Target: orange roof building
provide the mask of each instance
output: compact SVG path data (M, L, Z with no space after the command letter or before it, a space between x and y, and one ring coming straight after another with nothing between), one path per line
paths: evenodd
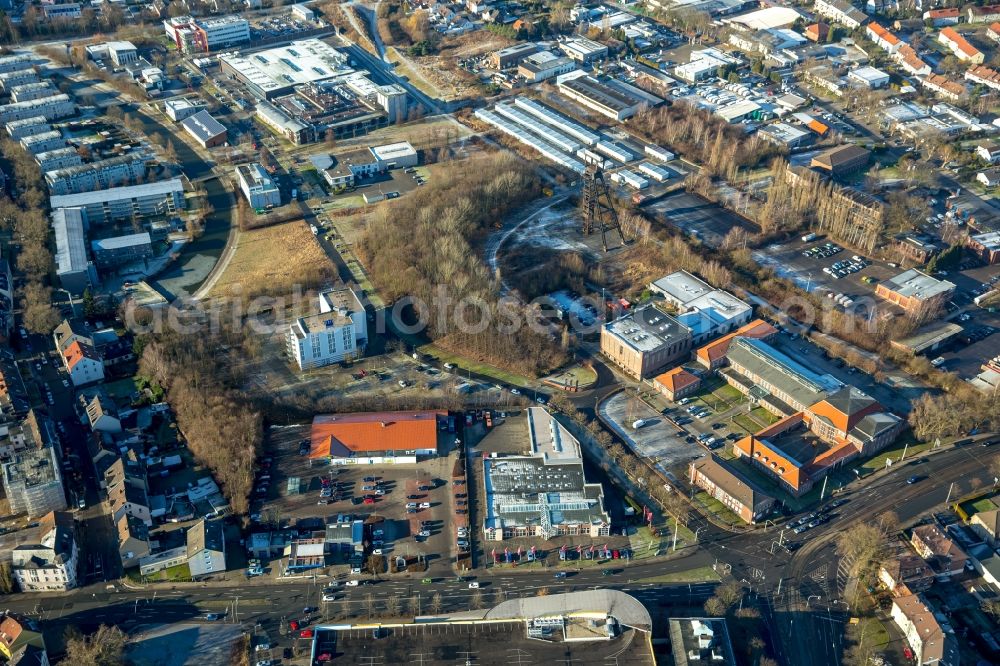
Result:
M828 24L822 22L818 22L807 26L804 32L804 36L811 41L819 43L826 43L830 29Z
M873 22L866 27L867 36L877 45L884 50L890 53L894 53L899 49L903 42L898 37L888 30L877 23Z
M970 62L976 64L982 64L984 61L984 54L973 46L961 35L954 28L946 27L941 30L938 37L938 41L949 48L958 59L964 62Z
M759 339L767 341L777 334L777 329L763 320L759 319L750 322L733 332L717 339L703 346L696 351L696 358L698 363L711 370L721 366L725 363L726 357L731 341L737 337L746 337Z
M807 125L807 128L814 132L821 137L826 135L829 131L829 127L825 124L815 119L811 119Z
M315 459L329 458L333 463L355 460L377 463L389 457L395 462L416 462L417 458L437 455L439 427L447 417L447 413L443 411L402 412L376 412L323 415L315 417L312 425L310 458Z
M701 379L696 375L681 367L677 367L654 378L653 383L654 387L671 401L675 401L693 393L700 387Z
M89 344L79 339L74 341L62 350L64 366L74 386L80 386L105 379L103 361L99 353Z

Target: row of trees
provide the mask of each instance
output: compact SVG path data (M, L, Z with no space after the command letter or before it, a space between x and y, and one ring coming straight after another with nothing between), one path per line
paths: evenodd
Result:
M166 389L169 402L177 416L178 427L185 437L188 447L197 460L211 469L234 513L243 514L248 510L248 500L254 477L254 464L263 439L263 416L247 395L236 388L240 378L236 370L219 362L218 348L224 344L239 350L252 336L246 332L226 329L215 335L186 335L171 331L160 332L155 339L145 341L138 374Z
M775 145L762 140L755 134L748 137L738 125L734 126L708 111L679 100L671 105L645 109L632 118L630 122L634 131L649 141L668 146L691 162L701 165L705 174L712 176L722 176L732 181L740 168L755 166L770 157L779 154L782 150Z
M439 168L427 187L420 188L404 198L381 204L367 220L367 228L357 250L383 295L392 302L407 296L427 307L426 334L457 353L536 376L562 364L567 360L555 341L522 325L512 331L505 328L512 321L525 321L527 314L520 305L498 302L496 281L479 258L488 232L506 214L537 196L541 188L531 166L507 154L495 153L476 157ZM450 302L439 300L444 293Z
M42 174L36 162L16 141L6 139L0 142L0 153L12 168L15 188L18 193L16 202L4 194L0 196L0 228L13 231L13 237L20 246L17 253L16 268L25 275L25 284L20 293L25 328L34 333L49 333L59 322L59 313L52 305L52 289L45 284L54 269L53 255L49 248L49 221L44 212L46 203Z

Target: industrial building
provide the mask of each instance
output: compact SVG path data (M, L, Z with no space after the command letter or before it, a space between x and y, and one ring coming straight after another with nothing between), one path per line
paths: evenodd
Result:
M407 141L379 146L373 146L338 156L335 165L333 156L325 155L315 155L310 158L313 164L332 188L355 186L358 180L372 177L392 169L412 167L419 164L418 154Z
M546 106L527 97L519 97L514 100L515 106L547 124L579 140L582 144L593 147L599 142L601 136L577 122L565 117Z
M68 146L65 147L39 153L35 155L35 159L42 173L49 171L66 168L82 164L82 159L76 149Z
M625 90L619 85L615 85L610 81L601 82L589 75L574 76L576 73L557 78L557 85L561 94L607 117L620 122L635 115L643 105L653 106L649 100Z
M42 81L17 85L10 88L10 94L13 102L20 102L29 101L51 96L60 93L49 81Z
M0 122L5 123L16 120L41 116L48 121L59 119L74 115L76 111L76 105L68 94L58 94L47 97L21 102L0 105Z
M480 109L475 112L477 118L522 142L535 150L558 165L580 174L584 173L585 165L581 162L568 156L553 145L541 138L532 134L513 122L507 120L496 113L485 109Z
M281 206L281 196L277 185L260 164L252 163L251 164L241 165L236 168L236 173L240 188L249 203L250 207L256 210L260 210Z
M184 129L205 149L222 145L227 141L227 129L212 117L208 111L203 109L185 118L180 122Z
M96 266L103 270L109 269L153 257L152 239L148 232L137 233L91 241L91 248Z
M245 19L235 16L196 19L190 16L181 16L167 19L163 22L165 33L175 44L179 50L186 54L206 53L245 43L250 41L249 22Z
M87 255L85 226L86 222L84 210L80 208L57 208L52 213L52 226L55 239L56 251L54 256L57 276L63 289L77 295L82 294L85 289L97 283L97 276L93 265L89 260Z
M540 48L537 44L531 43L519 43L498 50L490 56L490 63L493 68L500 70L508 69L518 65L528 57L540 52Z
M586 483L580 444L566 428L541 406L526 409L527 454L523 455L502 455L482 458L486 513L482 530L486 541L501 541L512 538L532 538L549 539L563 535L575 536L604 537L610 535L611 519L604 505L603 489L600 483Z
M368 340L367 320L364 307L358 294L349 288L323 292L318 296L320 313L298 319L290 325L286 337L289 356L295 360L301 370L337 363L347 358L359 358L363 356Z
M50 205L52 209L79 207L85 209L87 221L91 226L118 220L129 220L160 215L171 215L186 208L183 182L178 177L170 180L92 191L50 197Z
M559 57L548 51L541 51L526 58L519 64L517 72L519 76L531 83L537 83L574 71L577 67L577 62L568 57Z
M678 271L648 284L650 291L662 295L667 302L678 309L677 319L692 331L693 344L700 345L710 339L727 334L748 323L752 315L752 307L728 292L717 289L686 271Z
M762 319L757 319L741 327L735 331L710 342L696 350L695 355L696 361L708 370L714 370L726 364L729 347L733 339L739 337L748 337L762 340L766 342L772 340L778 333L777 329Z
M957 287L947 280L939 280L916 269L910 269L892 278L880 282L876 287L876 295L898 306L912 316L923 316L943 309Z
M219 61L222 72L237 79L258 99L268 100L283 94L290 93L295 86L319 82L353 72L346 54L316 38L293 42L288 45L249 54L230 53L221 55Z
M133 153L45 173L45 179L52 195L61 195L85 192L122 185L145 176L146 157L140 154Z
M61 476L60 467L55 448L48 445L27 448L12 454L2 466L2 481L11 514L26 513L29 519L37 519L53 511L61 511L67 507Z
M179 122L205 109L205 105L201 101L196 101L186 98L179 98L164 101L164 110L168 117L175 122Z
M382 412L348 413L316 416L313 421L310 435L311 447L310 458L317 460L327 460L334 465L363 465L416 464L419 459L437 455L440 427L447 417L447 413L443 411L407 411L403 412Z
M657 373L670 363L686 357L692 349L692 335L690 330L677 319L655 304L647 304L611 322L604 324L601 329L600 346L601 352L625 373L637 379L643 379Z
M559 43L559 48L570 58L582 64L587 64L599 60L605 60L608 56L608 47L592 40L582 37L574 37Z
M526 113L510 105L502 104L497 104L494 108L495 113L516 124L522 126L562 151L571 154L582 146L579 141L562 133L553 127L531 117Z
M43 116L31 116L33 117L7 122L4 128L12 139L17 140L29 136L40 134L51 130L51 126Z
M258 101L255 110L255 118L264 125L286 140L296 145L300 145L316 141L316 132L314 127L296 118L291 117L267 101Z
M862 147L852 144L846 144L825 151L813 157L810 166L835 177L847 175L864 168L869 164L870 152Z

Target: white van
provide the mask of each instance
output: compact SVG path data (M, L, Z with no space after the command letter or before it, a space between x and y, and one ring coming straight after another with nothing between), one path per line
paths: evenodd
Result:
M651 419L638 419L632 423L632 427L634 430L638 430L652 421Z

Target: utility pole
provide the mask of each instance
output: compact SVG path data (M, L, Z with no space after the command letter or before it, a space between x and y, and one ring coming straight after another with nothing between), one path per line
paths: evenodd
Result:
M904 450L899 460L900 460L901 463L905 458L908 448L908 443L909 445L908 441L904 447Z
M823 501L825 497L825 493L827 486L828 478L830 477L826 476L825 476L823 481L823 485L821 491L820 501L822 502Z
M950 485L947 497L945 503L946 507L950 502L950 498L952 494L954 486L954 482L953 481Z

